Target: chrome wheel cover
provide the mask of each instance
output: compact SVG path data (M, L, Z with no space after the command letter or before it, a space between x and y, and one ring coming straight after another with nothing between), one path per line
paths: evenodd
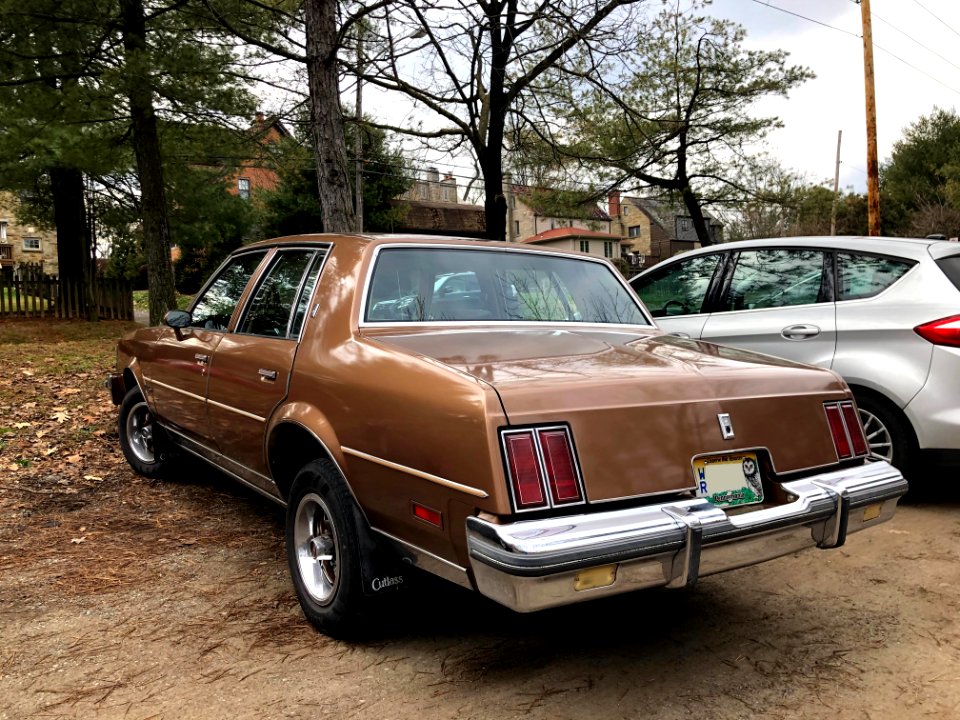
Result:
M127 416L125 429L128 442L131 449L136 458L146 464L152 464L156 461L154 445L154 423L152 414L144 400L132 407Z
M871 456L892 463L894 452L892 438L889 430L877 416L859 407L860 417Z
M299 502L294 521L293 534L294 550L296 554L296 567L305 590L314 601L321 605L327 605L333 601L339 585L338 558L339 545L336 528L332 520L327 504L321 496L315 493L308 493Z

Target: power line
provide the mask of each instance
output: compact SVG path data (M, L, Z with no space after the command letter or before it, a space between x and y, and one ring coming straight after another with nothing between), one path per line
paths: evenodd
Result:
M959 70L960 70L960 65L958 65L945 56L913 37L889 21L873 12L871 12L872 17L878 20L928 52ZM852 4L859 5L859 0L849 0Z
M938 16L922 4L917 0L913 0L915 4L922 8L925 11L932 16L937 20L949 30L959 37L960 37L960 33L948 24Z
M810 22L851 36L862 40L862 36L855 33L786 9L761 0L750 0L760 5ZM874 47L899 61L905 65L925 76L949 90L960 95L960 91L950 86L918 67L908 62L894 53L874 43Z

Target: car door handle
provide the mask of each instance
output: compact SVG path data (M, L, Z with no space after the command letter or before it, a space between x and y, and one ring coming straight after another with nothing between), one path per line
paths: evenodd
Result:
M816 325L798 324L783 328L781 334L785 339L792 340L802 340L812 338L817 336L821 333L821 329Z
M195 359L198 364L207 365L209 362L209 355L199 353L195 354Z
M277 379L277 371L261 368L257 371L262 380L272 382Z

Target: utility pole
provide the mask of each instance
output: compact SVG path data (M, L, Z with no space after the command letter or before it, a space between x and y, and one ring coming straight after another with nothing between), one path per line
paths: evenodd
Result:
M840 158L842 134L842 129L838 131L838 135L835 168L835 175L833 192L834 192L831 211L831 223L830 236L836 236L836 218L838 198L839 186Z
M355 160L355 208L357 232L362 234L363 230L362 160L362 152L363 148L362 137L362 83L363 61L363 27L360 23L357 27L357 43L356 56L357 66L356 89L356 120L354 144Z
M870 236L880 236L880 228L879 172L877 149L877 129L872 30L870 0L860 0L863 30L865 90L867 142L868 206L868 232Z

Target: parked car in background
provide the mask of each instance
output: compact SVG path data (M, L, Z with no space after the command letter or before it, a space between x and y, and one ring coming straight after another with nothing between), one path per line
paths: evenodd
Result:
M960 245L944 241L859 237L813 237L740 241L688 252L643 272L629 281L666 332L748 349L832 369L842 375L853 390L872 453L909 472L922 454L953 463L960 460Z
M519 611L531 611L651 586L689 587L701 576L772 559L806 547L838 548L849 534L889 520L907 486L901 474L885 461L871 462L849 389L834 372L663 334L611 264L601 259L495 243L384 236L315 235L256 243L234 252L185 311L168 312L166 326L139 330L121 340L110 386L119 410L119 442L133 470L151 477L170 473L180 452L192 453L286 507L286 548L293 584L306 617L326 633L348 635L362 629L377 597L409 585L415 565Z

